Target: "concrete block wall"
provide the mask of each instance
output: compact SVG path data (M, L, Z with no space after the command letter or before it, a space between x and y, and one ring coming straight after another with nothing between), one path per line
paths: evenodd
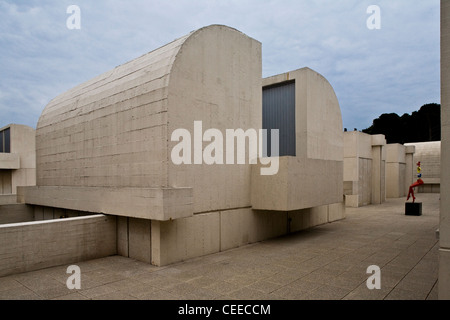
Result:
M371 203L372 191L372 139L370 135L355 131L353 132L344 132L344 177L343 177L345 192L345 206L356 207L367 205Z
M369 135L358 131L344 132L344 184L345 204L349 207L357 207L372 204L379 204L385 201L385 149L386 141L383 135Z
M17 193L17 187L22 186L34 186L36 183L36 160L35 129L29 126L14 124L10 124L11 132L11 154L18 154L20 159L20 169L12 171L12 193Z
M168 187L167 170L170 155L167 145L170 135L168 131L168 85L174 61L185 42L192 34L189 34L82 84L53 99L44 109L39 119L36 130L37 184L36 188L27 188L22 192L21 201L36 205L151 219L169 219L192 215L192 200L190 194L185 196L185 190L181 190L181 197L176 192L176 187Z
M386 197L386 140L384 135L372 135L372 195L372 204L380 204L386 201Z
M48 104L40 116L36 131L37 157L37 181L39 186L122 187L155 187L166 186L167 139L167 104L169 76L173 60L187 37L183 37L157 50L151 52L82 84L57 97Z
M292 230L309 227L342 218L346 214L342 207L343 142L341 113L335 93L328 81L316 72L306 68L271 78L268 83L289 77L298 83L297 151L298 159L284 159L284 174L280 174L288 192L284 206L267 207L256 205L268 198L279 202L277 195L262 188L260 195L252 173L257 166L249 163L236 165L222 164L174 164L170 153L180 141L172 141L172 133L179 128L190 132L193 144L206 129L217 129L224 134L227 129L257 130L262 127L262 81L261 43L227 26L212 25L193 32L162 47L78 86L52 100L42 112L36 131L37 187L20 188L20 202L41 206L43 218L62 214L62 209L107 214L117 216L117 253L159 265L213 252L287 233L288 216L302 209L301 218L293 219ZM195 121L202 121L202 131L197 139L193 126Z
M9 195L13 194L12 187L12 170L0 170L0 195Z
M279 169L277 174L265 176L259 174L261 165L254 165L252 174L251 187L251 204L254 209L263 210L288 211L318 207L324 205L343 202L343 134L341 110L333 88L329 82L320 74L308 68L303 68L263 79L263 87L282 84L288 81L295 81L295 156L287 156L279 157Z
M422 180L424 181L424 185L418 187L416 192L423 193L440 193L441 160L441 141L436 141L432 142L412 143L405 144L405 146L411 146L415 148L412 173L410 180L413 182L417 180L416 163L420 161L422 170Z
M0 153L0 195L9 194L16 194L18 186L34 186L36 183L36 162L35 139L35 130L29 126L16 124L10 124L0 129L0 131L9 128L10 130L10 153Z
M213 25L195 31L162 47L78 86L52 100L43 111L39 120L36 133L37 173L37 187L25 193L25 203L46 206L57 206L78 210L160 220L167 220L190 216L196 213L250 206L250 164L240 165L174 164L171 159L171 150L179 143L171 140L173 132L178 129L188 130L194 143L194 121L202 121L204 130L213 128L225 133L226 129L259 129L261 125L261 83L262 71L260 43L236 30L225 26ZM83 202L83 196L103 194L96 199L115 199L118 193L130 194L130 189L178 190L188 188L192 190L192 197L168 197L150 194L131 192L132 197L122 196L121 205L128 210L115 210L117 206L108 206L108 202L99 204L95 201ZM166 206L178 209L171 215L166 213ZM76 194L80 199L67 199L66 194Z
M11 204L1 205L0 203L0 225L5 224L17 223L34 221L34 212L32 207L24 204ZM7 245L6 243L2 245Z
M92 215L92 213L71 210L58 208L48 207L43 207L17 203L13 204L0 204L0 224L6 224L37 221L50 220L75 217L88 216Z
M52 207L32 206L27 206L32 208L33 214L33 221L38 221L58 219L88 216L94 215L92 213L86 212L67 209L61 208Z
M12 274L31 271L58 265L76 263L80 261L98 258L116 254L116 218L102 215L95 215L91 216L53 220L0 225L0 262L0 277Z
M409 187L411 184L411 178L413 167L413 158L414 148L409 147L399 144L388 144L386 147L386 198L395 198L406 197L408 192Z
M152 263L152 225L155 221L143 219L124 217L117 217L117 250L119 255L132 258L143 262Z
M261 165L254 165L252 172L252 183L251 187L252 197L252 208L259 210L290 211L317 207L328 204L339 203L343 201L343 161L331 161L320 159L310 159L306 158L285 156L279 158L279 171L277 175L269 176L264 176L260 175L260 171Z
M316 226L340 220L345 218L345 208L343 203L337 203L318 207L287 212L260 210L254 210L250 208L243 208L198 214L192 217L184 218L171 221L160 221L118 217L118 232L117 236L118 246L118 254L156 265L165 265L188 259L222 251L307 229Z

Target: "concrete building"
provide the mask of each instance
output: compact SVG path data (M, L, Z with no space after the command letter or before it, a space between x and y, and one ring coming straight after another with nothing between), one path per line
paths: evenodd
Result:
M442 162L441 171L440 188L441 192L440 223L439 232L440 236L439 277L439 299L450 299L450 166L448 165L450 162L450 1L445 0L441 0L441 164Z
M39 224L39 228L52 228L55 223L65 232L55 235L54 243L83 229L88 233L85 244L78 237L63 255L61 248L38 251L39 238L31 250L28 243L17 244L15 250L45 253L30 256L25 267L19 261L3 266L5 272L28 270L53 263L69 263L84 259L112 254L117 254L162 266L186 259L228 249L344 218L343 191L343 135L341 113L335 93L327 80L315 71L305 68L262 80L261 43L236 30L225 26L214 25L197 30L162 47L78 86L52 100L42 112L36 131L37 186L20 188L19 200L33 210L34 217L69 217ZM276 112L277 104L263 111L263 94L266 89L280 88L288 84L289 93L281 98L291 100L288 112L290 121L287 136L280 130L282 154L278 157L259 152L254 159L252 132L262 133L262 129L280 129L280 122L263 123L268 112ZM219 137L228 136L229 130L234 130L231 147L221 154ZM247 145L245 162L239 162L240 144ZM0 227L0 235L10 242L12 232ZM273 168L277 171L266 175L262 171ZM82 227L94 221L98 227ZM98 232L105 232L105 238L99 239Z
M33 186L36 182L36 169L35 146L35 129L24 125L11 124L4 127L0 128L0 205L11 204L16 203L16 194L18 186Z
M414 146L415 148L414 158L413 162L414 166L411 181L417 181L416 163L421 161L421 165L424 184L418 187L417 188L417 192L428 193L440 193L441 160L441 141L435 141L433 142L411 143L404 144L407 146Z
M386 140L384 135L369 135L358 131L344 132L344 183L345 205L349 207L358 207L373 204L380 204L384 202L386 198L386 179L385 175L386 167Z
M332 87L324 77L309 68L305 68L267 78L263 80L264 106L263 113L265 127L292 128L290 133L280 132L280 156L279 171L277 175L261 175L258 164L254 168L251 187L252 191L252 205L254 209L266 210L289 211L309 208L332 204L341 204L343 200L343 133L341 113L338 101ZM278 98L286 86L292 86L293 101L291 114L286 110L279 111L285 102ZM292 147L282 145L286 142L290 143ZM271 97L275 98L272 105L270 101Z

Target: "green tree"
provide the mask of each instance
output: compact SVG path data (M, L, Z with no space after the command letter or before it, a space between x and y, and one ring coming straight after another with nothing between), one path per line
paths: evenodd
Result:
M374 120L372 126L362 131L369 134L384 134L388 143L399 143L437 141L440 141L441 135L440 104L430 103L422 106L419 111L415 111L410 115L405 113L401 117L395 113L383 114L378 118Z

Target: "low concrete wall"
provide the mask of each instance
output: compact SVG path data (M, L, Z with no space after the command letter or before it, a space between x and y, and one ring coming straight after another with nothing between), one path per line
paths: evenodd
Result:
M29 222L34 220L33 207L23 204L10 204L8 205L0 205L0 225L5 224L18 223L25 222Z
M192 258L210 254L269 239L345 218L345 207L343 202L318 207L287 212L260 210L254 210L249 207L198 214L192 217L179 219L171 221L160 221L128 218L118 217L118 254L160 266L166 265Z
M16 204L17 202L17 198L16 194L0 194L0 206L5 205L12 204Z
M424 185L422 185L417 188L417 193L440 193L440 183L426 183L425 181Z
M54 266L79 262L85 260L94 259L116 254L116 217L101 215L92 216L11 224L0 225L0 277L12 274L31 271Z
M415 182L417 179L416 163L421 161L422 175L422 179L424 184L416 188L417 193L440 193L441 173L441 141L432 141L434 142L411 143L404 145L407 146L415 146L414 164L410 181Z

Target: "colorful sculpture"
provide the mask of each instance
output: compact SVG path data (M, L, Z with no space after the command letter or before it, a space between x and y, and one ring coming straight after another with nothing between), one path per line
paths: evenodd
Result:
M424 184L423 180L420 178L422 178L421 169L421 165L420 160L417 164L417 181L410 186L408 195L407 199L408 201L411 195L413 199L413 203L414 203L416 198L415 199L414 192L414 188L423 184Z

